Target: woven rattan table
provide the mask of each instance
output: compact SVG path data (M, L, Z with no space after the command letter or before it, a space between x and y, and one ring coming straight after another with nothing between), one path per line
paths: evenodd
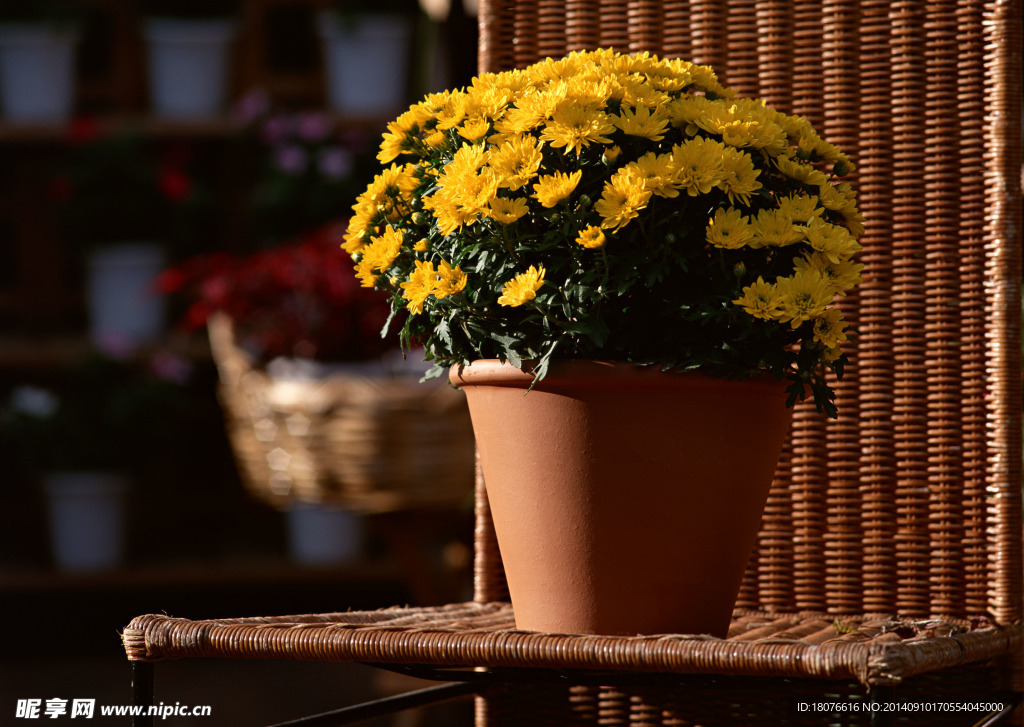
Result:
M892 686L914 675L1001 656L1020 646L1022 629L934 620L916 621L882 618L837 619L823 614L773 614L737 610L727 639L679 634L626 637L546 634L516 630L509 603L459 603L434 608L394 608L372 611L198 621L155 615L140 616L124 631L124 643L130 658L145 661L203 656L348 661L388 665L417 665L436 668L434 674L465 667L528 668L571 671L611 673L726 674L757 676L769 671L774 675L853 680L868 686Z
M361 662L394 669L422 677L476 684L482 692L499 684L528 682L537 685L575 684L589 688L597 701L603 687L606 710L611 701L609 690L619 691L626 711L650 708L655 701L639 702L627 691L631 685L684 685L683 677L699 675L765 676L826 680L866 686L862 697L869 702L891 700L881 688L893 687L918 675L1000 657L1019 648L1022 635L1020 627L1004 628L985 622L918 621L889 618L837 618L815 613L779 614L738 610L726 639L678 634L626 637L546 634L516 631L508 602L454 604L435 608L395 608L373 611L196 621L157 615L140 616L124 631L124 643L130 658L144 662L166 658L219 657ZM926 684L916 692L918 699L953 702L985 700L1008 710L1014 703L1012 696L989 688L983 670L975 681L961 674L957 690L934 694ZM776 711L795 719L800 705L823 701L827 685L804 685L802 691L791 690L786 698L776 697ZM705 687L700 698L676 696L672 708L680 720L692 718L694 708L706 712L712 705ZM553 711L564 713L561 724L586 724L587 705L577 686L577 699ZM730 713L719 711L715 723L729 723ZM752 710L747 702L739 709Z
M138 617L123 633L129 658L142 666L163 659L203 656L357 661L467 682L477 692L477 724L622 725L866 724L869 720L924 724L988 724L985 712L935 712L935 704L997 705L1021 691L1022 585L1021 171L1022 51L1021 0L482 0L480 6L480 69L494 72L585 48L647 51L712 65L727 86L806 119L856 162L855 185L864 219L863 284L842 301L842 312L859 333L851 366L836 387L840 420L825 421L808 406L798 406L728 639L683 635L604 637L526 633L515 631L482 483L477 485L475 602L444 607L195 622L161 616ZM893 704L932 705L932 712L861 709L898 686ZM828 714L813 712L816 703L847 705ZM147 686L148 666L140 667L140 685Z

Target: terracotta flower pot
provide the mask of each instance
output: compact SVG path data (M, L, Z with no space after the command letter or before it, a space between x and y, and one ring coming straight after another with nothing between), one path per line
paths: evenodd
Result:
M790 420L784 384L771 379L731 381L694 374L668 373L623 363L564 361L553 363L547 377L528 393L533 376L497 361L480 361L450 370L450 380L466 392L499 545L518 628L545 632L614 634L701 633L725 636Z

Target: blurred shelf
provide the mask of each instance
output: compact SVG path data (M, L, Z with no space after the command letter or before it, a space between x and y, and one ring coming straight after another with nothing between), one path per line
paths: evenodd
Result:
M89 135L106 136L129 132L138 133L154 139L173 139L184 138L202 140L217 140L228 139L245 131L246 125L232 116L197 119L169 119L146 115L88 117L88 124L95 124L87 131ZM16 123L0 120L0 144L34 144L47 145L63 143L72 144L82 140L77 135L86 133L75 129L76 120L63 123ZM397 117L400 112L396 110L393 114L358 115L327 113L337 129L354 129L370 132L383 131L389 121Z
M21 369L30 368L48 368L84 358L95 349L84 335L67 335L56 337L32 337L0 336L0 367Z
M59 652L63 658L82 653L122 654L119 632L133 617L145 613L164 613L189 617L214 617L230 615L276 615L374 609L414 600L400 573L393 564L371 561L318 568L268 558L263 561L214 561L128 567L107 572L71 573L44 570L0 571L0 599L2 611L22 623L45 624L45 628L17 628L6 637L2 651L7 658L31 658L42 653Z
M87 358L99 351L86 334L75 334L32 336L0 335L0 369L50 369L59 368ZM130 355L142 361L158 351L169 352L192 361L207 361L211 359L208 341L204 336L184 336L172 333L159 341L141 346Z
M216 562L176 563L121 568L109 571L69 572L30 569L7 571L0 570L0 593L5 597L39 595L71 595L82 593L93 595L126 590L143 591L180 591L187 589L235 590L256 587L290 588L313 587L329 584L345 584L345 587L378 588L401 583L404 576L393 561L387 560L361 560L338 565L314 566L293 563L285 559L269 559Z
M181 137L218 139L239 133L245 127L236 120L229 117L189 120L171 120L145 116L89 117L89 123L94 124L88 133L99 135L108 135L133 131L157 138L172 138ZM16 144L29 143L49 144L62 142L75 143L76 139L76 122L58 123L14 123L0 120L0 142Z

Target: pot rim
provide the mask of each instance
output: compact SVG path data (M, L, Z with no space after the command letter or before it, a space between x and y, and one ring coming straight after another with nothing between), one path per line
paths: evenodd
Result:
M449 369L449 381L454 387L473 386L496 386L540 390L557 388L564 382L591 387L614 385L627 381L636 386L648 385L662 387L668 382L678 384L680 388L730 388L743 387L752 391L761 390L765 393L777 393L785 390L786 382L767 374L738 379L713 376L699 371L664 371L655 365L643 366L624 361L561 359L553 361L545 378L534 385L535 376L530 369L530 362L524 361L523 369L517 368L507 361L503 362L497 359L479 359L466 364L456 364Z

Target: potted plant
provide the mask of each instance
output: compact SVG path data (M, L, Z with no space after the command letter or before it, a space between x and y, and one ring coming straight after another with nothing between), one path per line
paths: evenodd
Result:
M22 385L13 389L0 409L0 449L18 478L40 481L47 505L54 562L63 570L80 571L110 568L120 564L124 556L125 510L133 474L143 463L138 459L156 444L173 439L175 428L183 425L185 412L180 380L167 377L169 369L157 360L144 367L100 352L73 365L55 386Z
M70 117L74 105L75 55L79 35L80 5L70 0L41 0L37 2L25 2L18 0L3 0L0 4L0 106L6 119L16 122L62 122Z
M146 0L142 5L144 20L143 34L146 40L152 110L158 115L171 118L192 119L215 116L224 112L229 79L232 45L235 38L239 3L235 0Z
M826 375L842 375L846 326L835 303L858 281L862 266L853 260L863 226L852 188L841 180L853 164L800 117L782 114L724 88L710 68L642 53L631 57L604 50L575 53L521 70L479 76L468 89L429 95L388 126L378 157L387 167L357 200L345 243L362 284L386 291L393 310L407 312L401 338L423 344L428 359L467 393L495 526L519 627L539 630L610 633L680 631L724 634L788 425L788 407L809 394L822 413L837 414Z
M167 144L157 148L133 131L105 134L99 132L93 120L83 118L73 121L67 160L50 181L49 194L66 237L80 253L85 275L87 304L92 340L99 345L116 342L131 345L152 341L164 331L165 303L152 287L153 279L167 266L169 256L180 257L195 245L197 226L208 200L192 169L192 154L188 144Z
M159 288L185 305L179 321L187 332L207 327L214 359L220 375L218 392L229 436L243 480L253 496L287 513L291 551L297 561L316 564L347 559L357 554L362 515L414 508L452 507L466 500L473 487L473 442L465 400L446 386L425 387L417 383L425 369L420 362L402 358L396 333L383 339L379 332L390 312L378 293L357 285L350 260L337 254L345 224L332 223L306 233L295 240L247 255L216 253L194 257L162 273Z
M357 115L391 114L407 102L409 53L418 6L408 0L389 0L371 3L364 0L335 0L329 9L319 16L318 28L322 43L329 106L336 112Z

